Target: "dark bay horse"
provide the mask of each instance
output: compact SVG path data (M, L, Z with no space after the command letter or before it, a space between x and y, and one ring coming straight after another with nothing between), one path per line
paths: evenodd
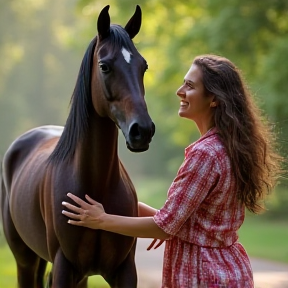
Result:
M137 199L134 187L118 156L118 127L123 131L127 146L133 153L147 150L155 131L155 127L148 113L144 97L143 77L148 64L134 46L132 39L139 32L141 24L141 10L138 5L134 14L124 28L114 24L110 25L109 6L105 6L99 15L97 24L98 34L91 42L83 58L76 85L71 100L71 108L65 127L53 126L43 126L28 131L13 142L5 154L2 167L1 194L1 204L4 233L17 264L18 288L43 288L43 277L47 261L53 263L52 288L87 288L88 276L101 274L111 287L132 288L137 286L137 278L134 257L136 242L134 238L69 225L66 218L62 213L61 201L68 201L66 194L69 190L84 199L85 192L96 200L102 203L108 213L131 216L137 216Z

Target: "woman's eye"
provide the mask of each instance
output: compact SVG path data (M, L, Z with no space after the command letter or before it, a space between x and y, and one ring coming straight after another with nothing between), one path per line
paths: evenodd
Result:
M106 73L110 72L110 67L105 63L100 62L99 65L100 70L104 73Z
M189 83L186 83L186 86L191 89L193 89L193 85Z

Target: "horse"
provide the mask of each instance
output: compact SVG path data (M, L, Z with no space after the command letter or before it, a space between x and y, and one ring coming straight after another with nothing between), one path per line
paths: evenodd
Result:
M85 193L102 203L107 213L128 216L138 216L138 201L134 186L118 155L118 131L121 129L126 141L127 148L133 152L142 152L148 150L155 131L155 126L149 115L144 96L145 92L143 81L145 71L148 67L146 61L137 50L132 40L140 30L142 18L141 8L137 5L134 13L124 28L117 24L110 24L109 4L99 14L97 22L97 33L90 43L84 55L70 103L70 110L64 127L51 125L36 127L19 136L10 146L3 156L1 184L1 204L4 234L17 264L18 288L43 288L47 262L52 262L52 279L49 285L55 288L88 288L88 277L94 275L101 275L111 287L137 287L137 273L135 265L135 255L136 239L113 233L69 225L66 218L62 213L62 201L68 201L67 192L72 192L84 200Z

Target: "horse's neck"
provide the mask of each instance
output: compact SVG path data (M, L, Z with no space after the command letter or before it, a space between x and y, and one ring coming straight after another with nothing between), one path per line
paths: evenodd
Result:
M92 181L98 187L100 186L104 188L108 186L119 179L119 171L118 146L118 130L114 123L109 118L99 118L89 125L88 133L78 146L75 155L80 177L84 178L90 182Z

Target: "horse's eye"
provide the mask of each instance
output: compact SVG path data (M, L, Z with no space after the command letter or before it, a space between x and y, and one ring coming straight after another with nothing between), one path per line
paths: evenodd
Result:
M110 72L110 68L106 63L100 62L99 63L99 67L103 73L109 73Z

